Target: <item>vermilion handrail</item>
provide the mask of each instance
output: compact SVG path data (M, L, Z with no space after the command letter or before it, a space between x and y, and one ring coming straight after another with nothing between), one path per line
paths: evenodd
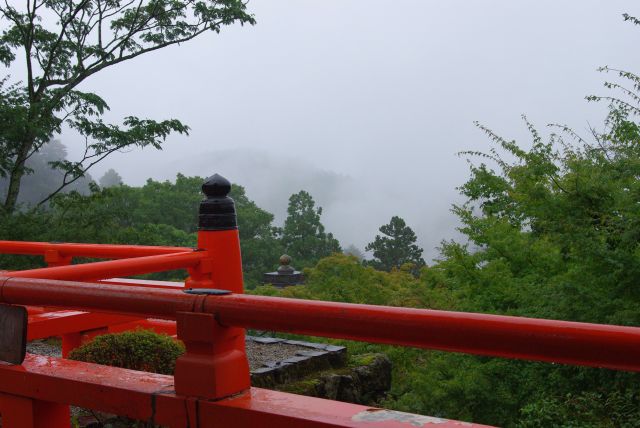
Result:
M219 296L192 295L177 290L20 278L0 278L0 301L13 304L48 306L170 319L176 319L176 312L201 312L213 314L221 325L286 332L483 355L571 364L634 371L640 371L640 328L481 314L304 300L234 294Z
M190 252L183 252L157 255L127 259L63 266L52 267L11 272L11 277L42 278L72 280L95 280L111 278L118 276L125 276L170 270L191 267L196 265L204 258L208 257L208 251L195 251L191 249Z
M0 240L0 253L9 254L36 255L43 255L50 251L58 251L62 256L116 259L139 257L184 252L193 252L192 248L183 247L159 246L123 245L99 244L71 243L24 242L10 241Z

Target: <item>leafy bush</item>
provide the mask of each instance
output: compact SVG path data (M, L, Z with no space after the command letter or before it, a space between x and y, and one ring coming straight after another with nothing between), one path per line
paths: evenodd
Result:
M185 350L183 344L166 335L140 329L140 330L98 336L94 340L75 349L69 354L69 359L117 367L169 375L173 374L176 360Z

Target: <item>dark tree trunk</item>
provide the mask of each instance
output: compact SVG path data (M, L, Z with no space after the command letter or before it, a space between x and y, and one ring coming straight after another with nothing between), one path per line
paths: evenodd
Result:
M9 184L5 201L3 205L5 212L9 213L13 213L15 210L20 189L21 180L24 175L26 161L35 139L31 138L24 140L21 144L21 146L16 158L15 164L9 176Z

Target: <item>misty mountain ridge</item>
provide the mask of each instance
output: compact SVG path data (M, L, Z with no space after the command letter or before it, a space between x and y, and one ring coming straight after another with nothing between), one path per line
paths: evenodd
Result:
M155 180L174 182L177 174L206 177L215 172L222 174L234 183L244 186L248 195L258 206L274 214L275 224L282 226L286 217L289 196L302 190L309 192L322 210L322 221L328 231L333 233L345 248L353 246L361 251L373 239L381 225L387 223L392 216L399 215L417 232L418 243L425 251L425 259L429 260L438 256L436 248L442 240L460 236L454 229L458 224L457 219L449 211L450 203L446 197L432 198L419 198L415 188L401 187L373 171L371 177L358 177L321 168L308 161L255 149L232 149L207 152L196 157L190 156L167 163L158 168L151 178ZM26 207L33 206L43 199L61 183L64 173L51 168L48 162L67 159L67 148L58 140L53 140L29 159L28 165L34 172L23 178L23 185L19 197L19 203ZM66 188L64 192L77 191L85 195L90 193L89 184L94 179L88 174ZM110 164L107 173L121 173L127 185L127 171L119 170L117 165ZM6 194L8 179L0 179L0 194Z
M263 150L243 148L208 152L175 160L157 169L160 173L152 178L173 181L177 173L206 177L215 172L244 187L248 196L260 207L274 214L276 224L282 225L286 217L289 196L303 189L312 195L318 206L323 207L322 222L340 241L344 247L353 245L362 250L376 235L380 226L388 222L392 216L397 215L405 219L418 235L418 242L425 250L425 259L429 260L437 256L436 248L442 240L461 236L455 229L459 224L457 219L449 210L457 195L453 189L447 189L438 195L424 195L431 191L412 187L404 187L389 179L386 171L370 171L369 176L358 176L333 171L318 166L310 161L288 155L274 154Z

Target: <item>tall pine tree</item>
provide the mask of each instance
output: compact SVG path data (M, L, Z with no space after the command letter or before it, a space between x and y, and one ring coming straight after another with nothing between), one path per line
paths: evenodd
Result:
M283 227L282 240L287 254L291 256L296 266L301 267L314 265L319 259L341 251L340 244L331 233L327 233L320 220L322 212L322 207L315 207L315 203L311 195L304 190L290 196L288 210L288 216Z
M417 268L424 266L425 262L422 258L423 249L415 244L417 239L415 234L411 228L407 226L404 220L397 216L393 216L388 224L381 226L379 230L384 236L376 235L374 241L368 244L364 250L373 252L374 259L367 263L379 270L390 271L394 268L399 268L404 264L409 263L413 264Z

